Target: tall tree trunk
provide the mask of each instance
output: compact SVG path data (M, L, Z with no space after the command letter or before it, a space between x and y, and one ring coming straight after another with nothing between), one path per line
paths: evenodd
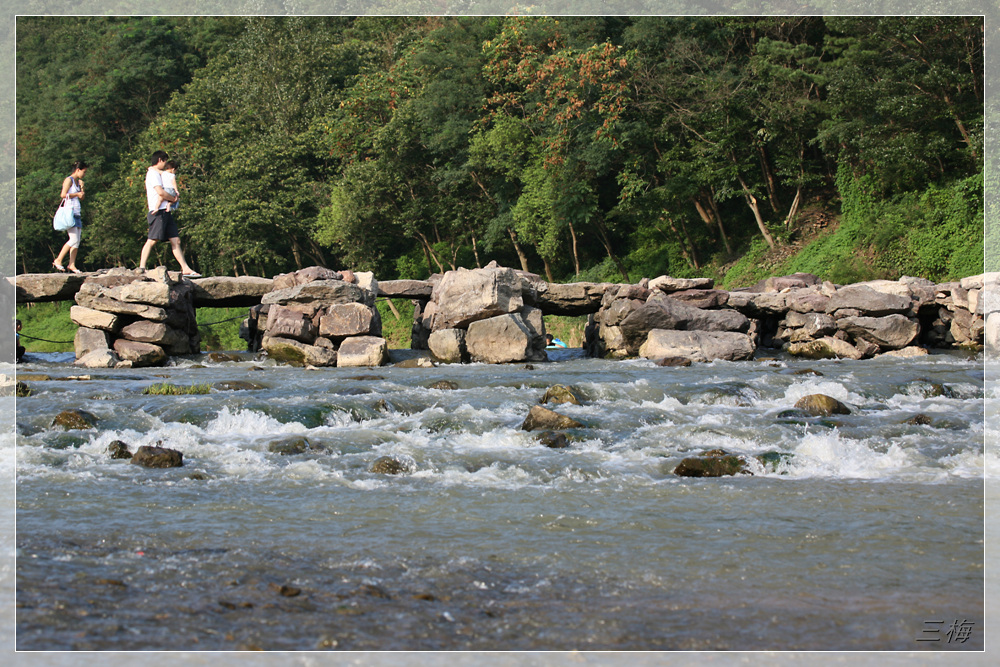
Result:
M555 282L548 259L544 256L542 256L543 264L547 280L551 283Z
M681 246L682 254L691 267L695 269L700 269L699 261L695 247L682 220L679 221L681 231L679 232L671 216L665 216L660 218L666 220L675 236L681 240Z
M696 197L692 197L691 199L699 215L705 224L709 227L710 231L715 231L712 230L714 222L711 212L705 208L701 201Z
M578 251L578 242L572 222L567 221L571 236L572 242L572 249L574 261L575 276L579 276L580 270L580 265Z
M441 273L445 273L445 269L443 264L438 257L433 248L424 234L420 232L417 232L425 251L425 254L434 261ZM430 262L428 262L429 266Z
M760 211L757 199L752 193L742 177L738 175L738 179L743 190L745 199L748 205L751 209L754 215L758 227L761 233L768 245L772 250L776 245L764 222Z
M712 189L709 200L721 238L723 242L727 256L732 256L732 250L723 226L721 214L719 213L718 206L716 201L714 189Z
M473 252L476 263L477 268L482 268L480 258L478 253L477 240L474 232L470 226L469 231Z
M793 224L798 214L799 208L801 204L801 197L803 189L803 184L805 176L804 165L804 156L805 146L800 144L799 162L800 166L800 171L799 178L794 199L785 220L784 227L789 230Z
M511 226L507 228L514 247L520 261L522 270L526 272L530 273L527 257L524 251L520 245L516 233Z
M326 266L326 260L325 255L317 243L313 239L309 239L309 249L305 252L320 266Z
M294 236L291 238L292 248L292 252L295 263L297 270L304 268L302 264L301 249L298 240Z
M773 172L770 166L766 150L763 145L758 145L762 170L765 176L765 181L771 206L773 212L777 214L781 206L778 200L776 182Z

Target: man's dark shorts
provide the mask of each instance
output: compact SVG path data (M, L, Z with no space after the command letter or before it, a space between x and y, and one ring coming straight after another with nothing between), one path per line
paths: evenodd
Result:
M147 212L147 220L149 228L147 238L159 241L165 241L179 236L178 229L171 212L162 209L152 213Z

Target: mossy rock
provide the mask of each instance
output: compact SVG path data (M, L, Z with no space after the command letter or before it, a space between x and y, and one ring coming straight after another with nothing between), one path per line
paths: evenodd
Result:
M268 446L268 452L284 455L295 455L302 454L312 449L312 446L306 438L300 437L292 437L271 442Z
M119 440L115 440L109 444L106 451L111 459L130 459L134 456L127 444Z
M76 409L62 411L54 419L52 423L52 427L60 427L66 430L84 430L94 428L98 420L94 415L88 412Z
M446 380L441 380L428 386L428 389L445 390L458 390L459 386L458 383L452 381Z
M557 449L560 448L569 448L569 440L565 434L563 433L552 431L545 431L536 435L536 440L541 444L549 448Z
M208 361L215 363L232 362L238 362L243 360L239 356L232 354L220 352L210 352L207 356Z
M402 462L390 456L384 456L373 462L369 469L370 473L393 475L402 474L408 472L408 467Z
M183 464L183 456L181 452L173 449L157 446L141 446L131 458L131 463L150 468L162 468L181 467Z
M793 458L793 454L784 452L773 451L760 454L754 457L758 461L766 468L773 470L777 468L781 464Z
M17 381L15 384L14 395L19 398L28 397L32 395L32 391L28 385L22 381Z
M928 425L932 425L933 421L929 416L922 414L918 414L903 421L902 423L906 425L923 426Z
M583 424L567 416L560 414L537 405L531 408L528 415L522 424L521 429L526 431L541 430L562 430L570 428L578 428L583 427Z
M712 450L697 457L691 457L683 459L674 470L675 475L686 477L716 477L752 474L745 461L742 457L728 453L723 450Z
M580 405L581 403L575 394L573 388L562 385L554 385L548 388L540 403L545 404L551 403L556 404L566 403Z
M933 398L937 397L954 398L954 393L951 389L944 385L924 378L920 378L900 388L906 394L919 396L925 398Z
M804 397L797 401L794 407L802 410L813 416L825 417L835 414L841 414L846 415L851 414L850 409L838 400L823 394L812 394Z

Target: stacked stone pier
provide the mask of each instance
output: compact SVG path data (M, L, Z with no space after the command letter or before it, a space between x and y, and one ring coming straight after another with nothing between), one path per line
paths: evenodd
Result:
M303 366L332 366L345 367L382 365L388 361L388 346L382 335L382 324L375 302L379 292L378 283L371 273L338 272L322 267L312 267L274 277L271 290L262 296L260 304L252 307L241 328L241 337L248 341L250 351L264 350L270 358L280 362Z
M175 272L172 276L163 266L151 271L117 269L84 278L75 296L75 304L70 311L70 318L79 326L74 342L78 365L89 367L136 367L161 365L171 356L189 354L200 351L200 342L192 296L194 286Z

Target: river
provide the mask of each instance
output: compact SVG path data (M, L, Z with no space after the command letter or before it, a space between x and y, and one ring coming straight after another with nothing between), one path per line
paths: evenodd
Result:
M984 646L984 477L998 466L996 449L983 450L987 435L995 442L1000 420L982 358L950 353L912 360L804 361L785 358L662 369L645 360L604 362L572 350L553 352L549 364L305 370L252 360L210 362L186 357L165 368L97 371L73 368L71 355L31 355L17 372L50 378L29 380L34 395L16 402L16 645L19 650L315 651L432 650L806 650L981 651ZM551 450L518 426L554 383L575 387L583 405L549 406L585 425L569 431L570 447ZM750 456L773 454L750 475L710 479L678 478L671 471L681 459L715 447ZM115 439L135 447L160 443L183 452L184 466L150 470L107 455ZM849 405L853 414L820 419L789 412L798 397L824 393ZM207 385L240 381L252 387L179 397L142 394L152 384ZM66 432L50 425L55 414L72 407L94 414L97 428ZM387 455L406 467L399 476L371 473L370 465ZM904 423L920 413L930 424ZM429 388L444 379L456 388Z

